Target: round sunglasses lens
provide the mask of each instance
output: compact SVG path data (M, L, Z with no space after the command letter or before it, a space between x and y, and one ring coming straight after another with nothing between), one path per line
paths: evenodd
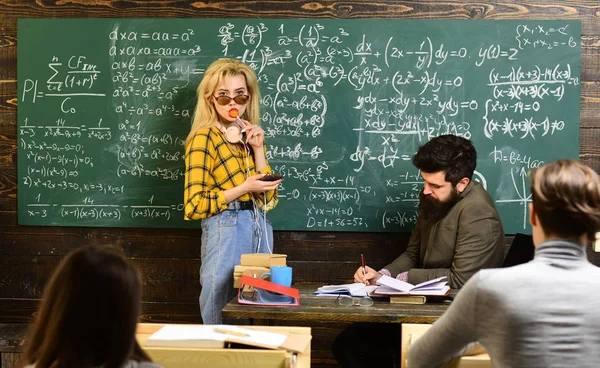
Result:
M369 306L373 305L373 300L369 297L362 297L364 298L360 298L359 302L361 306Z
M231 99L230 97L226 96L220 96L216 97L217 104L224 106L230 103Z
M246 103L248 100L248 96L244 95L237 95L239 96L235 96L233 99L236 103L241 105Z
M228 96L223 95L215 97L218 104L223 106L227 105L231 102L232 98ZM233 98L233 99L236 103L241 105L245 104L248 100L250 96L244 95L238 95Z

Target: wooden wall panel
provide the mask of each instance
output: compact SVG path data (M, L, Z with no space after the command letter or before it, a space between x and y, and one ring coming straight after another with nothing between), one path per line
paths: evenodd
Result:
M374 1L370 0L354 1L260 1L226 0L205 2L143 1L102 1L0 0L0 322L30 322L36 310L43 288L49 276L63 256L80 245L91 243L119 247L144 273L144 295L142 321L150 322L201 323L197 299L199 294L198 275L200 247L200 230L57 227L26 227L17 225L17 115L17 18L82 17L185 17L338 18L436 19L578 19L582 21L581 108L580 156L582 161L600 172L600 59L600 6L596 0L578 0L564 1L530 0L525 4L516 1L499 4L494 1ZM275 232L275 251L288 254L296 282L340 283L349 281L359 262L359 254L364 252L369 264L380 267L403 251L409 234L298 232ZM313 327L313 368L335 365L329 350L332 341L343 326L338 324L323 324ZM600 264L600 255L588 249L588 257L593 263Z
M22 367L23 365L23 358L24 360L23 354L19 353L5 353L1 355L0 360L0 367L4 367L8 368L15 367Z

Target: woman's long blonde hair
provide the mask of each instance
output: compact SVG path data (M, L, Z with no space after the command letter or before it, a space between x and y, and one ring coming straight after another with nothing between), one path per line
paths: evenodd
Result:
M245 77L247 87L250 98L245 112L242 117L254 124L260 125L260 114L259 110L260 100L260 94L258 86L258 81L255 73L249 66L242 62L235 59L221 59L212 63L207 69L202 80L197 89L197 105L192 120L192 125L186 141L186 147L199 129L210 127L219 119L212 103L210 100L218 87L226 77L231 77L241 75Z

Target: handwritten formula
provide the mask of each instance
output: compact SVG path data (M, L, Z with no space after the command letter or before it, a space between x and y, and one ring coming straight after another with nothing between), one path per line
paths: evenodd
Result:
M439 135L454 134L471 139L478 150L478 166L474 179L483 183L496 201L508 234L526 229L527 205L531 199L526 180L527 171L557 158L578 158L579 146L580 23L573 21L489 21L244 19L31 19L19 21L19 42L30 47L19 49L19 164L19 220L21 224L44 225L153 227L199 227L199 223L183 222L184 147L196 99L195 91L209 63L219 58L238 58L256 70L261 89L261 124L265 131L268 157L274 172L284 174L279 205L269 216L275 229L330 231L408 231L416 224L421 177L410 161L420 145Z

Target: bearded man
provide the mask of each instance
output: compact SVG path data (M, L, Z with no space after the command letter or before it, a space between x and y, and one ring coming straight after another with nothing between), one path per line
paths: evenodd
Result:
M488 268L501 267L504 257L505 240L501 221L493 201L481 184L471 179L476 166L477 153L471 142L464 138L452 135L443 135L433 139L421 146L411 161L420 170L424 185L420 196L418 221L412 233L405 252L378 272L366 266L367 273L363 274L362 267L357 270L354 276L355 281L363 283L367 281L373 285L383 274L400 280L415 284L442 276L447 276L449 286L454 289L460 289L471 276L481 269Z
M364 274L361 266L354 275L355 282L375 284L381 276L385 275L414 284L447 275L449 287L459 290L479 269L501 267L504 257L504 233L500 218L493 201L485 189L472 179L476 165L477 153L471 142L467 139L452 135L441 135L422 145L412 159L414 166L420 170L424 185L420 196L418 220L404 253L382 269L377 271L367 266ZM333 341L332 351L341 367L400 367L400 326L396 324L369 324L352 324ZM361 338L361 336L377 336L377 338Z

